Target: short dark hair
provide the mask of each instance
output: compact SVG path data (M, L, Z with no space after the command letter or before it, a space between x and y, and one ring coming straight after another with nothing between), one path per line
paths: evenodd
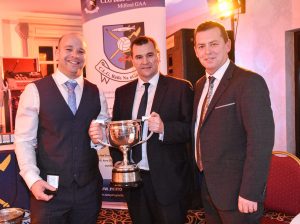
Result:
M148 43L151 42L156 50L157 50L158 53L159 51L159 50L158 46L156 42L152 37L146 36L140 36L138 37L131 42L130 51L131 49L131 57L132 55L132 50L134 45L136 45L140 46Z
M196 34L199 32L205 31L210 29L217 28L220 30L222 38L224 39L225 43L229 40L228 34L223 25L217 22L213 21L207 21L202 23L195 29L194 34L194 44L196 44Z

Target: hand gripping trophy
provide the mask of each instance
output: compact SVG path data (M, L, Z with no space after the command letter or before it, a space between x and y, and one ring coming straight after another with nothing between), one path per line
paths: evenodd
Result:
M142 127L141 123L149 118L144 116L142 119L133 120L111 121L109 122L99 121L100 124L105 126L105 131L106 137L108 142L106 143L99 139L98 141L102 144L106 146L118 148L122 152L123 156L123 161L116 162L112 170L112 179L111 183L113 186L124 187L138 187L142 180L140 175L140 171L138 167L134 162L128 161L128 152L132 147L145 142L153 135L153 131L148 135L146 139L142 140Z

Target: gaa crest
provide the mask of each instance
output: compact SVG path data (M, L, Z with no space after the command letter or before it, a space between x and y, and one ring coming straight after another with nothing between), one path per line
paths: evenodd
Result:
M111 25L103 26L103 39L104 53L106 57L110 62L112 64L116 67L120 69L125 70L132 68L132 63L130 59L130 45L133 40L140 36L144 35L144 25L143 21L138 23L129 23L125 24Z

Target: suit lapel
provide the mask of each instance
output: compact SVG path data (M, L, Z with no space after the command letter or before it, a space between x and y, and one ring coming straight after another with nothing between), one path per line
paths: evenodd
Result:
M217 88L215 94L214 94L212 99L209 105L205 116L203 122L204 123L212 111L219 99L222 95L223 93L227 88L230 82L230 80L232 77L232 76L235 66L231 61L227 69L224 74L223 78L222 78L220 83Z
M199 82L197 82L195 91L194 102L194 106L192 122L195 123L197 116L197 111L199 104L200 100L204 87L206 80L206 76L204 75L203 77L199 79Z
M162 101L163 101L164 96L167 91L168 86L167 83L166 77L163 76L165 75L160 74L156 90L154 97L153 103L152 106L151 111L158 112Z

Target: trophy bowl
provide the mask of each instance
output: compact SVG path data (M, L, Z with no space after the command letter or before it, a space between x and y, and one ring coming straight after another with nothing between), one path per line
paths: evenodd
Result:
M128 151L134 146L145 142L152 136L153 132L150 133L145 140L141 140L142 138L142 120L139 119L135 120L128 120L105 122L106 129L106 136L108 143L99 140L100 143L110 147L118 148L122 152L123 156L123 161L119 161L115 163L112 172L112 178L111 185L117 187L136 187L140 185L142 180L140 174L140 170L136 164L128 160ZM143 121L147 119L146 117Z
M131 147L138 143L140 141L141 135L141 120L124 120L122 121L112 121L107 124L107 136L108 140L112 147L114 147L118 148L123 145L125 146Z

